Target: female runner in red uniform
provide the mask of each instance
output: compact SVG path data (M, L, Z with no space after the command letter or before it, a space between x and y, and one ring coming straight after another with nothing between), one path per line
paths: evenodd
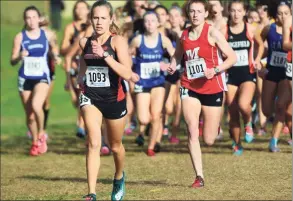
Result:
M208 3L203 0L190 0L187 5L187 13L192 24L193 25L182 32L181 40L177 42L177 46L175 54L172 58L170 67L168 69L170 74L174 73L178 64L181 63L182 55L185 63L184 72L181 78L181 94L183 114L188 127L189 135L188 145L194 169L197 177L192 185L193 188L199 188L204 186L201 151L200 147L198 126L199 122L199 116L202 111L204 122L203 135L205 143L209 145L213 144L218 134L218 129L220 121L223 97L223 93L226 89L224 71L233 66L236 62L236 55L226 40L224 36L220 31L206 23L205 19L208 15ZM223 63L219 56L219 49L228 57Z

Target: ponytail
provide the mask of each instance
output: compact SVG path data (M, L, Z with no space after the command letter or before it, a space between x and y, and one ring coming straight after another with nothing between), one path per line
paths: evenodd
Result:
M112 23L110 26L110 32L115 35L120 35L120 30L118 26L113 22Z

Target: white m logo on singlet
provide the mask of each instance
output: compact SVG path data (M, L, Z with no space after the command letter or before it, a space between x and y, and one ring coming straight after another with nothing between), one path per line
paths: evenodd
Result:
M196 47L198 48L194 48L192 52L192 50L188 50L187 49L186 54L188 58L188 60L198 59L199 58L198 53L198 52L200 48L201 47Z

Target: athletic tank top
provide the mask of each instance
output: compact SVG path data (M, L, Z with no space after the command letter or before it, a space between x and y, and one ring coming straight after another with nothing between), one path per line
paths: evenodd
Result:
M272 24L271 25L268 34L267 40L268 42L268 53L267 68L272 68L270 67L276 68L278 68L283 71L286 64L287 56L287 52L283 50L282 43L282 34L277 33L277 28L275 23L274 23Z
M229 24L227 27L227 35L226 37L228 42L230 46L235 52L237 57L237 61L236 64L234 64L232 68L228 69L228 73L236 68L243 67L249 69L250 74L255 72L253 64L253 50L254 42L252 38L249 35L247 27L247 24L245 23L244 29L241 33L237 34L232 33Z
M216 75L211 79L206 79L204 75L204 70L207 68L213 68L219 65L221 60L217 46L212 46L208 41L208 33L210 26L209 24L205 23L201 33L197 40L189 40L189 32L192 28L188 28L183 31L181 38L181 42L183 45L184 55L183 53L184 67L184 71L181 77L181 86L200 94L214 94L223 91L227 90L225 79L225 75L223 72Z
M74 33L70 40L70 43L71 45L74 44L74 40L78 37L79 32L75 25L74 21L72 24L74 28Z
M25 57L23 62L19 70L19 76L26 79L31 79L35 80L48 79L50 83L49 75L48 56L49 47L49 43L45 34L44 30L40 29L40 37L37 39L30 39L27 35L25 30L22 31L22 35L21 50L19 51L27 50L29 54L27 57Z
M162 61L163 57L164 50L162 42L162 37L160 33L158 36L158 42L156 47L152 48L146 47L145 42L144 35L141 35L141 43L139 47L138 49L137 47L136 62L134 71L140 76L140 80L135 84L145 87L143 88L150 88L161 85L165 82L165 79L163 71L161 71L160 66L160 62Z
M87 67L85 83L84 91L84 95L93 100L101 102L111 103L118 102L124 99L125 97L122 86L122 78L113 71L105 61L101 58L97 58L93 55L91 43L92 37L89 37L84 48L83 53L84 60ZM117 61L117 55L111 46L112 35L110 36L106 42L101 47L106 51Z

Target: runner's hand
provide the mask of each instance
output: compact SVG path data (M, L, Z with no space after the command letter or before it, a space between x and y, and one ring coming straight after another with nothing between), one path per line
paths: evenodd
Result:
M254 68L257 70L261 70L262 68L262 66L260 62L261 61L255 60L253 64Z
M167 70L170 65L169 63L161 62L160 63L160 69L163 71L167 71Z
M98 44L97 41L91 41L92 49L93 54L97 57L99 58L103 58L104 51L101 45Z
M265 79L266 76L269 71L267 70L269 69L263 68L262 69L258 71L259 78L260 77L263 79Z
M212 79L214 76L216 74L214 69L212 68L206 68L206 70L204 72L206 78L208 79Z
M130 80L135 83L139 81L140 79L139 75L136 73L132 72L131 79Z
M23 61L24 57L25 57L29 55L29 53L25 48L24 50L20 52L20 57Z
M172 62L170 63L168 69L167 67L167 72L172 75L173 74L175 73L176 69L176 61L172 60L174 61L170 61Z

